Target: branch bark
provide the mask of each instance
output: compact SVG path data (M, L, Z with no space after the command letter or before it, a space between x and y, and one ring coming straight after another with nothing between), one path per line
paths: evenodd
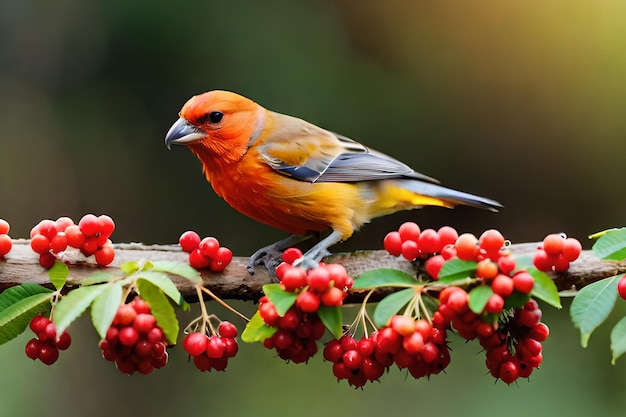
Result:
M202 272L203 284L222 299L257 300L262 296L262 285L273 282L269 273L263 267L257 267L253 276L246 271L248 257L234 257L232 262L222 273ZM30 248L28 239L15 239L13 243L13 248L4 261L0 261L0 291L27 282L50 286L46 270L39 265L38 256ZM626 272L626 261L607 261L598 259L591 251L583 251L581 257L570 265L570 269L567 273L550 275L560 291L576 290L604 278ZM337 254L331 256L325 261L344 265L349 275L355 277L368 270L382 267L398 269L414 275L417 271L415 265L403 259L390 256L384 251L377 250ZM146 245L138 243L114 244L116 255L115 260L106 270L122 273L119 267L123 262L146 260L167 260L187 262L187 254L181 251L177 245ZM69 286L76 286L86 277L100 268L90 259L70 265ZM172 277L184 297L189 301L196 301L196 291L189 281L176 277ZM516 255L532 255L537 247L537 242L510 245L511 251ZM365 293L353 292L347 301L359 301Z

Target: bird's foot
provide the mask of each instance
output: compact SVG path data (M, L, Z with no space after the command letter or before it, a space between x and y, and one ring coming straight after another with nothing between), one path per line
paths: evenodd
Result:
M254 275L255 266L262 265L266 268L272 277L275 278L276 274L275 272L276 268L282 261L282 251L272 246L267 246L269 247L262 248L256 251L250 258L249 263L247 267L247 271L252 275Z
M304 268L306 270L313 269L318 267L321 260L325 257L331 254L328 250L324 249L320 250L311 250L306 253L300 258L293 262L293 266Z

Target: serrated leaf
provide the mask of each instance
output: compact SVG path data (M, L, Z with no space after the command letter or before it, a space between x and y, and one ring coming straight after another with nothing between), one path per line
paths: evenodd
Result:
M318 310L317 313L325 327L327 328L336 339L340 338L343 332L342 327L342 314L340 306L331 306L321 305Z
M474 261L466 261L456 258L448 260L444 263L438 275L438 281L444 283L450 283L462 280L474 276L478 264Z
M407 288L390 294L385 297L379 302L374 311L373 320L377 327L380 328L384 327L392 316L399 312L416 294L415 290L411 288Z
M559 309L562 308L561 302L558 290L554 282L547 274L533 267L526 270L534 278L534 284L531 292L531 296L544 301L550 305Z
M53 294L49 293L39 293L21 299L3 310L0 314L0 345L5 343L20 335L25 330L29 323L35 315L40 314L48 313L51 307L50 300Z
M277 312L279 316L283 316L295 302L297 295L294 293L285 291L281 288L279 284L267 284L262 287L265 294L274 305Z
M610 335L611 345L612 358L611 363L614 365L616 361L620 356L626 352L626 317L623 317L613 328Z
M52 290L37 284L31 283L23 283L23 284L9 288L0 294L0 313L21 300L37 294L47 294L52 293Z
M171 299L178 305L185 303L185 301L176 286L166 273L162 272L142 271L137 273L135 277L139 279L144 279L149 281L153 284L160 288L166 296L167 295Z
M261 342L270 337L277 331L277 327L271 327L266 324L261 317L258 310L252 317L246 326L241 335L241 339L246 343Z
M96 297L91 306L91 319L94 326L101 339L105 338L107 331L111 324L114 318L118 308L122 302L123 290L123 286L118 282L106 286L106 288Z
M61 298L61 300L56 304L53 317L53 320L57 328L57 333L62 334L69 326L72 322L78 318L107 287L105 284L81 287L77 288Z
M137 262L132 261L128 261L120 265L120 268L125 275L130 275L138 271L139 269L139 263Z
M354 282L353 289L367 289L381 287L401 286L399 287L413 286L417 284L417 282L411 275L399 270L388 268L378 268L380 269L369 270L360 275Z
M586 347L591 334L608 316L613 308L617 298L617 284L621 275L603 279L582 288L573 300L570 309L570 316L575 327L579 328L581 335L581 343L582 347Z
M155 318L157 323L162 330L168 343L175 344L178 336L179 328L179 324L173 307L166 296L160 288L146 279L141 278L137 280L137 287L141 297L144 300L150 305L152 314Z
M59 291L65 284L69 275L69 269L65 263L57 260L52 267L48 272L49 279L53 286Z
M80 286L86 286L108 282L115 278L115 275L110 272L102 271L95 271L87 277L80 281Z
M617 260L621 260L626 258L626 228L621 228L617 229L613 229L608 231L599 238L594 244L592 248L593 253L600 259Z
M157 261L153 263L152 271L163 272L183 277L191 281L195 284L202 284L202 280L199 272L186 263L173 261Z
M489 299L493 294L492 286L486 285L480 285L470 290L469 295L469 302L468 300L469 307L474 313L478 314L482 313Z

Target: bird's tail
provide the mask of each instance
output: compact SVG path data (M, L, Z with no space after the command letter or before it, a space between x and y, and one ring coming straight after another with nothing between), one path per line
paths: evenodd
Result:
M457 205L465 205L488 210L495 212L504 207L500 203L494 200L451 189L437 184L418 181L410 179L395 179L393 180L388 180L391 184L393 188L397 187L401 189L409 191L414 194L413 201L415 206L430 205L437 205L447 207L453 207Z

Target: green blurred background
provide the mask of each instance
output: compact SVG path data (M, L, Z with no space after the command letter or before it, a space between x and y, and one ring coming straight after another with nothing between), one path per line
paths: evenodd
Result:
M378 219L337 249L380 248L383 235L407 219L429 228L449 224L474 234L495 226L514 242L540 240L546 233L563 231L586 242L587 234L623 224L623 166L626 144L626 3L615 1L363 1L155 1L5 0L0 5L0 216L12 223L11 236L24 238L39 219L107 213L116 220L115 242L173 243L187 228L216 237L240 256L285 235L239 215L212 193L194 156L182 147L168 153L162 139L183 103L192 95L212 89L228 89L250 97L270 109L298 116L395 156L422 172L440 179L446 185L500 200L507 208L497 215L465 208L454 210L431 208ZM544 415L625 415L626 359L611 367L607 325L595 334L587 351L579 347L577 334L568 321L567 304L562 312L546 308L545 319L553 332L544 349L544 366L530 379L510 388L488 376L478 346L455 339L449 374L418 382L395 370L362 392L334 382L329 365L316 357L309 366L286 365L258 346L243 346L225 373L199 374L176 347L169 366L149 376L124 377L99 357L95 333L84 319L73 328L74 346L51 368L29 361L22 353L27 337L0 347L0 405L4 416L53 416L211 414L287 416L414 414L479 416L501 413L509 416Z

